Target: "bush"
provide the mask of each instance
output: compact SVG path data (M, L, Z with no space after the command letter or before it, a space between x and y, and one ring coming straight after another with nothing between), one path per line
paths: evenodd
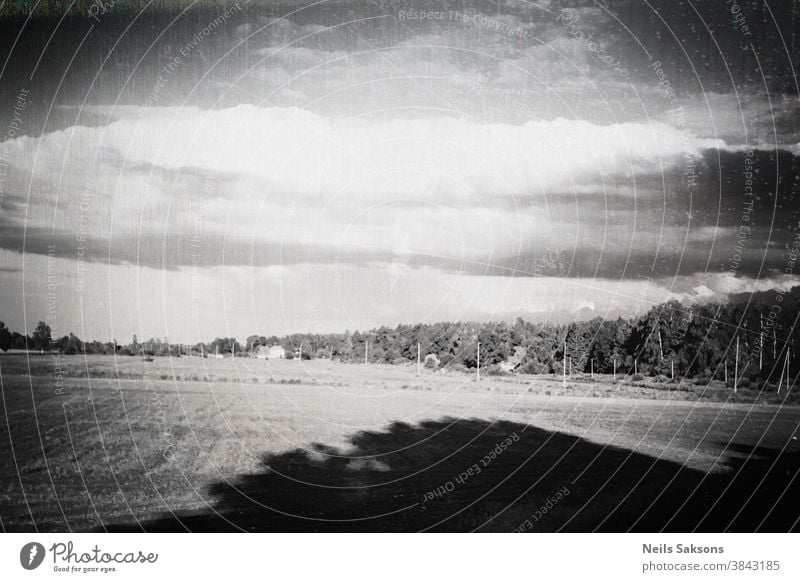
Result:
M658 374L660 375L655 376L654 381L658 383L665 383L669 381L668 377L662 374Z
M694 380L694 385L699 386L708 386L710 382L710 381L708 377L700 376Z
M738 380L737 388L741 388L746 389L751 387L751 381L745 377ZM734 380L729 378L728 382L726 383L726 387L732 389L734 386Z
M636 382L640 381L644 381L644 376L641 374L634 374L633 376L632 374L631 380Z
M510 374L498 365L491 365L486 368L485 373L489 376L505 376Z
M439 367L441 362L438 357L434 354L427 354L424 360L424 364L425 368L430 369L435 369Z

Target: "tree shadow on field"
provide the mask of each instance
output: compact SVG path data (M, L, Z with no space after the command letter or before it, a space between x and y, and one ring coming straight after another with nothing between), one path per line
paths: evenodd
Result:
M750 460L731 459L728 472L708 474L628 450L599 445L578 437L511 422L444 418L414 426L396 421L384 431L359 432L352 437L353 450L345 453L317 443L311 451L299 449L263 458L264 471L213 485L214 511L166 517L142 524L145 531L336 531L359 532L386 531L690 531L785 531L798 528L798 452L781 454L771 450L734 450ZM110 530L128 529L121 525Z

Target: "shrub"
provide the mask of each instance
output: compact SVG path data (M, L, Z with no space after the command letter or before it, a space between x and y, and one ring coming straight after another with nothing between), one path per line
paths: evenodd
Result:
M742 388L746 389L751 387L751 381L745 377L738 380L737 388ZM734 388L734 383L733 379L729 379L727 383L726 382L726 387L730 388Z
M637 381L644 381L644 376L641 374L634 374L633 376L632 374L631 380L636 382Z
M438 357L434 354L427 354L424 360L424 364L425 368L431 369L435 369L439 367L441 362Z
M700 376L694 380L694 385L699 386L708 386L710 381L708 377Z

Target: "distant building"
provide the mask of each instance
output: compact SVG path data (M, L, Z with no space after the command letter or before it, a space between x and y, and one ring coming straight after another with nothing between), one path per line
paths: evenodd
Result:
M254 354L255 357L259 359L266 359L273 360L285 358L285 349L279 345L275 345L271 346L258 346Z

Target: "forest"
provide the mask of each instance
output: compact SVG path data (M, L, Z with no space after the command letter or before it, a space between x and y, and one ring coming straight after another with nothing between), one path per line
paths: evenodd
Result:
M655 306L639 317L608 319L599 318L566 324L526 321L520 318L513 322L447 322L380 327L372 330L327 334L297 333L281 337L252 335L243 342L227 337L193 345L170 343L167 338L139 341L135 335L127 346L115 342L84 342L72 334L52 339L49 327L41 321L31 337L11 331L0 321L0 350L57 351L64 354L112 354L143 357L231 355L235 357L252 357L259 346L283 346L286 358L325 358L352 363L409 364L420 358L428 368L463 370L480 367L488 373L563 374L565 365L569 374L586 373L654 376L661 379L684 378L730 380L735 374L747 386L751 381L774 382L796 368L792 358L796 352L795 329L800 306L800 286L787 291L773 291L735 297L722 304L683 304L675 300Z

